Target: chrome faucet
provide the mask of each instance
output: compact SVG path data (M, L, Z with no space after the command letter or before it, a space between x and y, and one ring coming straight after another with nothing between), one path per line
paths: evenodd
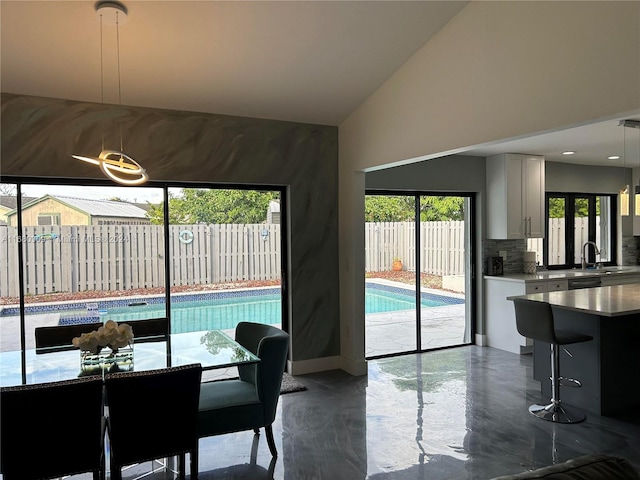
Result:
M595 242L591 241L588 241L583 244L581 262L582 270L585 270L589 265L586 260L587 256L586 251L586 249L588 245L592 245L594 249L595 256L599 256L600 254L598 247Z

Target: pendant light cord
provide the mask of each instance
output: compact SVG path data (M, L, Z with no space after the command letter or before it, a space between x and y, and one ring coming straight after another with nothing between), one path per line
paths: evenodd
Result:
M121 92L121 85L120 62L120 52L119 29L119 13L120 12L116 11L116 33L117 55L117 65L118 87L118 104L121 108L122 105ZM120 121L120 152L123 152L123 142L122 121Z
M105 148L104 117L104 86L103 45L103 15L104 14L100 13L100 72L101 108L101 112L100 116L101 120L102 140L101 150L102 152Z

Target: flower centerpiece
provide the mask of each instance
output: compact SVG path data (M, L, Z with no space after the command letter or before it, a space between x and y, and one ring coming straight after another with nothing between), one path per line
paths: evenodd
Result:
M81 364L83 368L90 366L120 364L132 364L133 360L133 331L131 326L125 323L119 324L112 320L108 320L103 326L92 332L84 333L79 336L72 339L72 344L81 350ZM102 353L105 347L111 351Z

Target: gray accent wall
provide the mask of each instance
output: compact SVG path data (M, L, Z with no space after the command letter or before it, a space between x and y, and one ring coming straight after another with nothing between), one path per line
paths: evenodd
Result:
M423 191L432 190L444 192L484 192L485 188L486 165L484 157L480 157L457 155L453 155L419 162L407 165L367 172L365 176L365 189L393 189Z
M294 362L338 356L340 352L338 253L338 131L336 127L198 113L123 106L114 106L37 97L20 96L2 93L1 176L36 177L45 182L47 178L104 179L97 167L72 159L71 154L98 155L101 149L101 139L104 131L106 148L120 149L119 129L122 125L124 151L144 166L153 182L195 182L211 184L241 184L287 186L288 199L288 279L290 310L289 328L292 338L290 357Z
M545 162L545 190L548 192L593 193L606 194L618 193L621 186L625 183L631 185L631 170L627 168L598 166L579 165L566 163L552 162Z

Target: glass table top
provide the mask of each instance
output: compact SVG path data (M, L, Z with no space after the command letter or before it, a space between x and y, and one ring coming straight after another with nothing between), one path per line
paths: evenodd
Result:
M200 363L204 370L223 368L259 362L259 358L246 349L221 330L210 330L175 334L171 334L168 341L162 337L154 338L138 338L134 340L132 365L124 365L123 370L140 371L196 363ZM72 347L61 352L59 348L26 350L26 383L31 384L69 379L84 375L81 366L81 351ZM22 385L21 364L21 351L0 352L0 386ZM106 373L104 368L96 371L92 370L90 374Z

